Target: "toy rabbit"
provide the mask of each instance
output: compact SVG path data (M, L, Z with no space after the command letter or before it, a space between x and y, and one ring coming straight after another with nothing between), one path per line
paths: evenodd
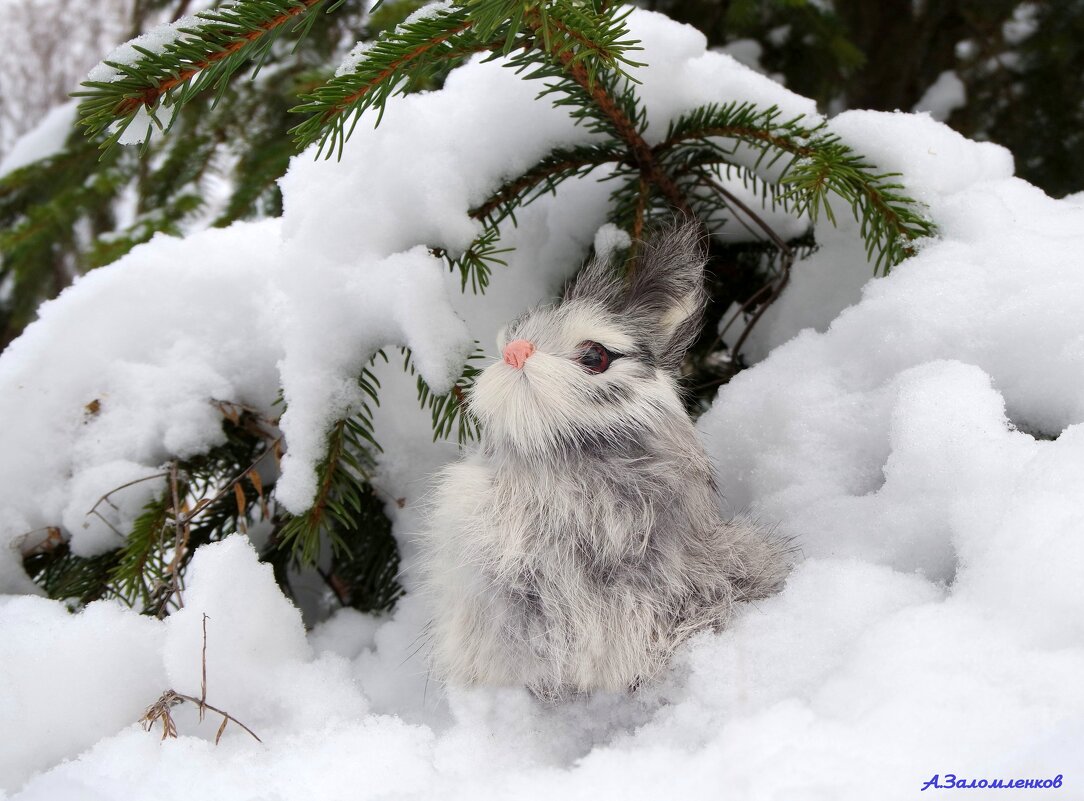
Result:
M695 632L724 626L736 603L765 597L779 589L789 569L789 545L749 520L722 518L711 466L679 397L677 378L684 354L697 333L706 296L702 285L704 258L695 226L671 228L642 246L638 265L628 280L617 277L603 260L587 265L558 305L530 310L501 333L502 359L482 371L471 393L468 407L483 431L476 451L441 473L421 551L424 586L432 609L432 671L451 685L524 685L539 697L554 700L591 690L632 690L664 669L676 647Z

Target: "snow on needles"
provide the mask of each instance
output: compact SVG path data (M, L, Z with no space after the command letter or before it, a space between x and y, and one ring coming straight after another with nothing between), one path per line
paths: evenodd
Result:
M190 35L186 31L196 28L204 21L195 15L187 15L175 21L161 24L135 38L116 47L100 62L91 69L87 76L87 81L107 83L123 77L123 71L112 65L128 66L134 64L142 57L141 50L153 52L160 51L167 46Z
M298 615L240 535L199 550L188 573L185 609L161 622L101 602L72 617L53 601L0 596L0 792L23 801L150 798L566 798L906 799L929 797L927 781L1060 781L1043 798L1080 797L1079 756L1084 747L1084 595L1079 582L1084 546L1084 203L1053 200L1015 177L1005 150L968 141L926 116L851 111L830 122L833 130L884 170L902 170L908 191L926 204L941 233L887 278L873 280L852 222L816 231L821 250L795 267L792 282L755 337L761 361L728 384L700 423L730 509L752 511L794 537L804 556L782 593L746 609L725 633L696 637L661 683L629 696L597 696L550 708L515 688L446 692L426 681L423 610L409 593L386 622L343 611L306 637ZM405 341L431 384L447 387L473 337L488 347L497 325L555 290L604 222L607 184L581 180L527 208L508 238L517 248L483 300L462 295L423 245L463 248L477 230L466 210L553 145L579 141L586 134L533 96L537 90L494 64L473 63L451 74L444 90L396 101L378 131L358 127L340 164L299 158L284 180L284 217L175 240L161 237L72 286L0 359L0 524L4 539L62 519L80 553L110 546L108 527L82 529L87 507L104 491L178 456L208 448L221 436L209 397L269 408L281 383L290 409L283 421L290 450L280 496L299 509L311 492L312 463L327 423L357 400L352 378L377 346ZM673 114L704 100L752 99L808 113L809 104L719 54L705 53L702 37L657 15L635 11L629 21L654 66L641 71L655 132ZM410 584L411 542L426 474L455 450L433 443L406 379L388 369L376 422L387 449L379 482L406 507L391 509ZM181 737L164 741L133 722L167 687L198 697L202 614L208 614L208 700L254 729L261 743L232 723L215 747L216 716L201 723L188 705L174 709ZM5 552L3 580L17 590L18 560ZM1035 798L1036 789L999 790L997 798ZM139 508L138 486L118 510Z

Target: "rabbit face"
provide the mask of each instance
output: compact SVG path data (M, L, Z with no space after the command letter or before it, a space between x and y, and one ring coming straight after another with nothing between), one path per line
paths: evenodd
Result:
M507 359L496 362L482 372L471 395L470 409L484 429L488 443L509 445L525 455L540 456L569 447L603 447L608 443L620 445L645 430L657 429L667 417L684 414L673 377L656 368L652 354L631 324L592 302L570 301L559 306L534 310L509 327L497 343L504 353L511 342L528 342L534 348L518 368Z
M508 326L500 335L497 345L505 357L482 371L471 394L469 409L484 430L485 442L492 448L508 447L521 455L536 458L567 453L568 449L608 452L632 447L645 432L657 431L676 420L688 421L676 387L677 368L698 327L703 301L702 279L703 261L695 230L681 229L663 240L667 247L646 250L631 282L616 276L605 262L590 264L558 305L533 309Z

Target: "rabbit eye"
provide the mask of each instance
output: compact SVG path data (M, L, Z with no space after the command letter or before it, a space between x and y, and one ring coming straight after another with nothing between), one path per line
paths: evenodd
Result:
M597 342L588 341L581 344L581 352L578 358L579 363L592 373L598 374L606 371L609 367L612 360L620 355L613 353Z

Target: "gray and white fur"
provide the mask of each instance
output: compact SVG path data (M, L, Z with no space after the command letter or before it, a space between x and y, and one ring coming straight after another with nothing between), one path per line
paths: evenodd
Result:
M747 519L723 520L711 466L679 397L676 375L685 353L697 333L704 304L703 256L696 228L687 225L668 230L644 245L633 278L621 281L604 261L588 265L557 306L534 308L503 331L498 344L507 355L510 342L530 343L534 351L519 365L500 360L481 372L468 404L482 431L479 448L441 474L421 547L423 585L432 609L432 671L452 685L524 685L541 698L556 699L592 690L631 690L662 672L676 647L695 632L724 626L737 603L765 597L779 590L789 569L788 544ZM584 352L595 342L614 355L604 373L584 367Z

